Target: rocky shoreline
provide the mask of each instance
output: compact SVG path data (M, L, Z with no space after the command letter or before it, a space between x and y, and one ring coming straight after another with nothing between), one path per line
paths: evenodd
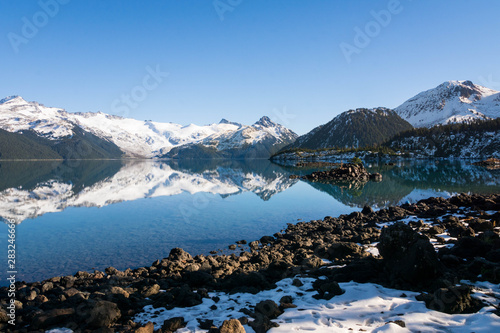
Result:
M422 294L418 297L431 309L448 313L474 313L484 306L483 302L471 296L471 287L459 281L466 280L500 283L500 194L486 196L462 194L449 199L431 198L410 204L375 211L366 206L361 212L288 225L286 230L248 243L242 240L231 246L235 251L230 255L193 256L178 248L172 250L168 258L156 261L149 267L119 271L111 267L102 272L78 272L72 276L56 277L40 282L28 283L16 282L16 327L8 324L8 287L1 288L0 330L7 332L42 332L49 329L65 327L77 332L172 332L186 325L183 317L177 317L164 321L161 328L134 322L135 317L147 306L170 309L196 306L210 296L208 292L219 291L230 293L254 293L275 288L278 281L299 276L318 278L313 285L317 299L330 299L343 293L338 283L353 281L361 283L376 283L385 287L415 291ZM270 300L250 305L242 311L240 318L230 318L218 327L209 321L199 322L199 327L210 332L245 332L242 325L248 325L258 332L264 332L277 325L272 320L294 305L292 297L283 297L279 303ZM365 251L370 246L378 251ZM296 278L293 283L301 284ZM495 315L499 315L498 306Z

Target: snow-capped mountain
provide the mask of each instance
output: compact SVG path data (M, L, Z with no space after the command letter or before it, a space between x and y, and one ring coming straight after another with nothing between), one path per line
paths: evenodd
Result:
M465 122L477 119L490 119L500 117L500 92L475 84L470 81L448 81L432 89L422 92L406 101L401 105L394 109L402 118L406 120L415 127L431 127L435 125L441 124Z
M89 186L78 188L69 180L65 182L57 179L50 179L37 183L35 187L26 190L23 186L7 188L0 192L0 218L13 220L19 223L28 218L34 218L49 213L62 211L69 207L102 207L124 201L132 201L144 198L179 195L185 192L190 194L201 193L217 194L223 196L235 195L246 192L253 192L263 200L268 200L274 195L285 190L295 184L299 180L289 179L288 173L270 171L262 173L254 171L220 167L213 170L207 170L199 172L186 172L174 169L169 165L161 161L139 162L132 161L127 163L115 174Z
M392 110L380 107L372 109L358 108L360 109L346 111L337 116L327 123L319 126L299 138L287 148L301 148L316 149L336 147L361 147L371 145L380 144L394 135L405 130L412 129L411 125L400 117Z
M202 126L192 124L185 126L172 123L164 123L149 121L142 121L110 115L101 112L93 113L71 113L59 108L46 107L38 102L28 102L18 96L11 96L0 100L0 128L10 132L34 131L39 136L53 140L58 140L72 136L78 127L100 138L116 145L129 157L155 157L164 156L174 147L198 144L209 146L217 151L222 151L226 149L236 149L249 146L257 146L265 141L281 146L290 143L297 137L295 133L278 124L273 123L266 117L261 118L257 123L249 126L223 120L218 123Z

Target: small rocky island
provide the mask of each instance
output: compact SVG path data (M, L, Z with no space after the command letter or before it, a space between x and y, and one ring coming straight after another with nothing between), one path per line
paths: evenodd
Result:
M500 159L494 158L488 158L488 159L481 161L472 163L473 165L482 166L487 167L485 168L495 169L500 168Z
M370 174L364 167L362 163L341 163L338 168L334 168L330 170L324 171L320 171L314 172L308 175L303 176L293 175L289 177L293 179L298 178L308 180L313 182L318 181L367 181L371 180L376 181L382 181L382 175L378 173L374 173Z

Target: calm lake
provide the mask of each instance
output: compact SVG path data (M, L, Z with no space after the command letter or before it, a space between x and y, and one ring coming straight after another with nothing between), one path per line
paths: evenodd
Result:
M167 256L173 247L181 247L192 254L207 254L212 250L223 249L239 240L251 241L281 231L289 223L340 215L361 209L366 204L379 208L433 196L449 196L458 192L481 193L498 193L500 189L500 171L470 165L471 161L420 161L402 162L391 165L365 163L370 172L380 172L384 180L378 183L350 184L311 183L288 177L293 174L305 174L317 170L276 165L266 160L249 161L77 161L55 162L0 162L0 220L0 247L5 252L3 268L7 266L8 220L16 222L16 250L17 280L34 281L56 276L73 274L77 271L103 270L110 266L122 269L144 266ZM1 270L2 285L6 285L6 269Z

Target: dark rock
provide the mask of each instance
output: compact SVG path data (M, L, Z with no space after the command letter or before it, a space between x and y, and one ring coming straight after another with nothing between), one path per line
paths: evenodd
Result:
M388 323L393 323L398 325L403 328L407 327L406 326L406 323L402 320L394 320L396 321L391 321Z
M490 250L491 246L485 242L476 237L466 237L458 240L458 242L451 248L450 253L458 257L471 259L475 257L485 257Z
M237 246L234 244L230 245L228 247L229 250L236 250Z
M269 329L280 326L277 323L271 322L271 320L267 317L260 313L256 313L255 320L251 322L249 322L249 326L253 328L256 333L264 333L268 331Z
M432 283L434 279L442 275L443 269L442 265L439 261L433 246L425 236L420 235L407 225L401 222L399 222L389 227L385 227L382 231L379 244L377 246L382 257L389 282L396 287L404 287L412 289L417 288L424 288Z
M367 205L365 205L362 210L361 213L365 215L369 215L374 213L373 209L369 206Z
M344 259L347 257L361 257L364 253L364 249L358 245L354 243L348 242L336 242L329 247L327 251L327 255L328 255L327 259L332 260Z
M339 285L336 281L323 280L317 279L313 284L314 289L318 291L318 294L313 296L314 298L319 299L324 299L329 300L335 296L340 295L342 295L345 291L341 289Z
M171 250L169 254L168 259L172 261L188 261L193 259L191 255L182 249L180 248L175 248Z
M108 301L98 301L91 306L86 322L89 328L94 328L109 327L121 317L121 312L116 304Z
M197 320L199 324L199 327L204 330L208 330L215 325L213 325L213 320L203 320L198 318Z
M272 319L276 318L283 313L283 312L275 302L271 300L266 300L258 303L255 308L255 311L261 314L270 319Z
M32 322L32 328L37 329L42 329L58 325L63 324L75 314L75 310L72 308L65 308L61 309L55 309L48 311L42 313L36 316Z
M164 325L163 323L162 328L164 331L170 332L174 332L179 329L182 328L186 327L187 323L184 319L183 317L175 317L164 321Z
M275 237L269 236L264 236L260 239L260 243L263 244L268 244L273 243L275 239L273 238Z
M471 287L463 285L459 286L451 286L447 288L441 288L437 290L432 294L422 294L417 297L417 300L425 301L427 307L430 309L450 314L471 313L475 313L485 305L477 299L471 297Z

